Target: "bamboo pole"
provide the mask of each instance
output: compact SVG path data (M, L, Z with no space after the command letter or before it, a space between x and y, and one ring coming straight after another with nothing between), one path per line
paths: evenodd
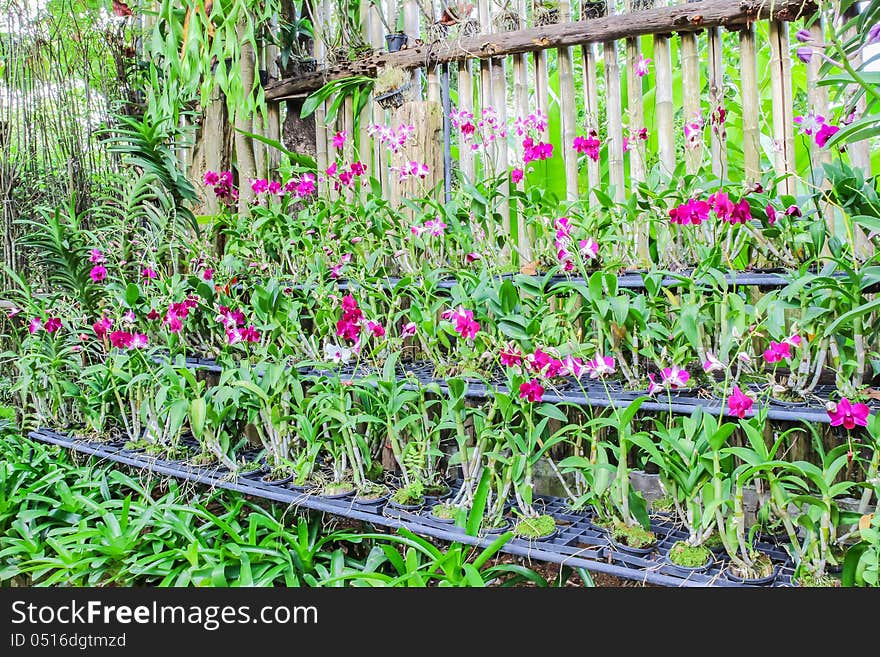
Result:
M806 65L807 73L807 93L810 110L817 115L828 117L829 113L829 101L827 87L819 85L821 60L814 55ZM810 140L810 154L813 168L816 176L811 182L816 186L823 164L832 162L831 152L827 149L818 147L814 140ZM809 31L815 43L824 43L824 27L821 18L811 26Z
M740 60L743 136L744 173L746 182L751 184L761 180L760 153L759 110L760 104L757 80L757 62L755 44L755 30L754 25L749 25L740 30Z
M637 138L638 133L644 126L644 116L642 79L638 74L638 66L641 56L641 49L638 36L626 39L625 44L627 67L627 92L629 123L629 136L628 145L629 149L630 179L635 190L635 183L644 181L646 174L645 149L643 142ZM633 4L632 0L626 0L627 11L631 13Z
M671 51L669 38L665 35L655 35L654 40L655 96L655 107L658 154L662 173L669 177L674 172L676 165L674 123L673 89L672 78Z
M573 145L576 134L577 112L575 101L575 93L571 47L558 48L557 61L560 92L560 106L566 191L566 199L570 202L577 200L579 194L578 185L578 169L577 154ZM561 22L569 22L571 18L571 6L568 0L562 0L559 5L560 18Z
M683 119L685 124L703 123L703 119L700 104L701 87L700 79L697 34L684 32L681 36L682 82L684 115ZM695 173L701 166L703 154L702 132L698 137L685 145L685 155L686 169L688 173Z
M474 103L473 80L470 61L463 61L458 63L458 91L459 109L474 113ZM461 173L468 182L473 182L475 174L475 161L473 152L460 136L459 141L459 156Z
M609 181L614 190L614 198L619 202L624 202L626 194L623 149L622 118L620 76L620 71L618 59L617 45L614 41L603 43L603 51L606 87L607 142L608 152Z
M771 56L770 69L773 116L774 166L777 176L787 176L777 185L779 193L795 195L794 166L793 105L791 82L791 59L789 49L788 27L786 23L775 21L770 23L769 36Z
M506 139L499 139L495 141L497 158L496 171L502 176L499 191L501 195L501 200L498 210L501 216L502 231L509 243L510 231L510 211L509 194L510 190L508 168L508 144ZM499 59L492 62L493 100L498 117L500 126L507 126L507 98L504 59ZM502 253L503 258L509 257L509 248L507 244Z
M390 188L387 152L382 144L377 140L373 140L372 146L373 158L373 174L380 182L384 199L390 197ZM384 28L379 6L371 5L371 10L369 15L370 27L370 42L372 47L378 51L384 46ZM386 111L373 102L371 106L371 122L377 124L388 125L389 121Z
M720 29L716 27L708 29L709 81L710 115L711 131L711 153L713 174L722 180L727 178L728 172L726 141L726 129L725 122L721 120L724 109L724 88L723 84L724 66L722 58L722 45Z
M862 169L866 176L871 173L871 162L870 143L867 139L847 144L847 153L852 166ZM856 119L862 117L866 111L866 98L864 94L856 103L855 112ZM854 3L845 13L843 20L847 21L858 16L859 12L858 3ZM858 50L850 59L852 65L857 68L863 64L862 50ZM855 27L846 31L845 39L852 39L855 35ZM860 90L857 86L853 85L852 91ZM824 43L824 36L821 42Z
M281 115L279 103L269 103L267 111L267 137L277 142L281 142ZM273 43L269 43L266 48L266 69L270 79L278 79L280 75L280 70L278 65L279 47ZM271 178L279 169L281 152L274 148L269 148L268 155L268 173ZM271 33L277 35L278 29L278 15L272 17L270 28Z
M480 61L480 105L481 109L493 106L491 69L492 63L489 59L484 59ZM492 32L489 0L478 0L478 13L481 35L487 35Z
M527 116L529 112L528 72L525 54L516 54L512 56L513 65L514 102L513 106L516 114L521 117ZM515 215L511 212L511 230L516 236L517 253L514 258L515 264L519 262L531 262L532 257L531 238L527 224L525 208L520 205L519 212ZM517 13L522 23L526 14L525 7L525 0L517 0ZM520 141L516 139L515 152L515 160L521 163L523 153ZM521 192L524 188L524 181L516 185Z
M586 115L586 127L588 134L591 129L599 133L599 119L598 86L596 67L596 54L594 44L587 44L582 47L582 61L585 111ZM587 163L588 182L591 191L598 188L600 183L600 164L588 158ZM588 200L591 205L595 202L595 196L591 193Z

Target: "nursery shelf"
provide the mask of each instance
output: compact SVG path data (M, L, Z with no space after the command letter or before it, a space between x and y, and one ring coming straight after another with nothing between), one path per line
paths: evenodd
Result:
M260 481L258 476L234 476L224 469L191 465L147 455L142 451L124 449L121 445L90 441L43 429L29 433L30 438L91 456L183 480L327 513L393 529L406 528L417 534L445 541L454 541L481 547L491 544L498 534L470 536L454 525L433 520L425 509L418 511L404 511L393 509L384 504L358 505L350 499L333 499L293 489L286 484L271 484ZM722 557L716 557L707 571L684 574L673 569L665 560L665 556L676 541L685 538L684 531L665 521L652 521L652 529L660 539L654 552L638 556L620 550L607 540L605 531L591 523L589 513L570 511L561 498L541 496L536 498L536 509L557 519L557 531L551 538L541 540L511 539L501 550L506 553L606 574L626 579L664 586L684 587L711 586L739 587L747 585L726 578L727 563ZM756 545L778 565L778 574L772 586L791 586L793 566L784 548L767 543Z
M566 403L584 407L625 408L635 399L648 393L611 389L609 393L601 383L591 382L582 383L583 389L571 379L557 386L547 386L541 401L552 403ZM665 412L681 415L692 415L698 408L711 415L731 417L724 407L720 399L704 396L698 390L661 393L647 399L640 407L642 411ZM764 403L769 420L818 424L829 424L831 419L824 406L830 395L836 389L832 386L818 386L811 403L789 403L770 400ZM405 389L413 390L430 385L436 385L444 392L448 390L445 379L435 378L430 373L433 368L427 363L408 364L398 366L398 377ZM300 375L339 375L355 380L365 380L379 373L361 367L356 370L350 366L345 366L338 371L309 368L299 368ZM498 380L489 385L481 381L465 379L469 382L465 396L476 399L485 399L491 397L496 389L507 391L506 385ZM212 359L198 358L189 358L185 361L188 367L219 374L223 368ZM868 404L872 412L880 412L880 402L871 399ZM758 402L747 416L752 416L760 411Z
M784 288L797 278L798 272L779 268L771 270L737 271L729 271L723 275L728 287L753 287L767 290ZM617 288L642 291L646 289L644 271L623 271L617 275ZM692 280L694 270L690 269L677 272L665 271L660 281L660 286L671 288L682 287ZM587 285L587 279L575 276L555 275L546 279L546 289L551 290L558 285L569 283ZM391 289L397 286L402 279L398 277L386 277L375 282L385 289ZM335 281L337 287L341 290L354 289L361 286L358 282L342 278ZM455 278L444 278L437 282L437 289L447 290L459 283ZM864 292L880 292L880 282L874 282L863 288ZM697 281L700 286L715 285L715 279L707 276ZM291 289L304 290L311 289L313 284L290 284ZM507 274L493 276L495 280L513 279L516 274ZM544 277L538 275L528 276L536 284L543 284ZM832 273L830 278L843 279L844 273ZM413 283L418 283L420 279L415 279Z

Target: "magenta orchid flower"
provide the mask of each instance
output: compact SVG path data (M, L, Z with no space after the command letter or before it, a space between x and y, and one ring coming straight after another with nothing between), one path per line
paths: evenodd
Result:
M366 322L366 327L369 332L371 332L374 337L380 338L386 336L386 331L384 327L380 324L371 320Z
M474 252L470 252L465 255L465 260L466 264L470 264L474 262L482 259L482 256L478 253Z
M835 404L830 401L826 410L831 420L831 426L842 426L849 430L853 429L857 426L867 426L867 419L870 413L869 407L863 403L853 403L845 397Z
M521 365L523 362L523 353L514 345L508 345L507 348L501 350L499 354L500 362L507 367L513 367Z
M764 351L763 356L765 361L770 364L780 362L781 360L791 358L791 346L787 341L779 342L771 341L769 347Z
M343 148L345 144L347 139L347 131L338 131L333 137L332 142L334 148L338 149Z
M676 366L664 368L661 371L661 383L672 390L677 390L685 387L690 379L689 373L685 370Z
M106 268L102 265L96 265L91 269L89 274L92 281L97 282L95 283L104 281L107 277L107 272Z
M654 374L648 374L649 384L648 383L647 393L652 396L659 392L663 390L663 386L655 381L655 377Z
M538 373L542 372L550 363L553 356L537 347L534 353L526 357L526 361L529 367L533 372Z
M514 184L518 184L522 181L524 177L524 171L520 168L514 168L511 172L511 180Z
M815 142L820 148L824 148L830 138L840 130L839 126L835 126L828 124L823 124L815 135Z
M105 316L102 316L101 320L99 320L92 325L93 330L96 336L101 340L109 331L113 325L113 321Z
M433 220L429 220L424 223L424 229L429 232L432 236L437 237L442 236L447 226L439 217Z
M599 244L590 238L584 240L580 240L578 243L580 253L585 258L590 259L594 259L598 257L599 248Z
M39 331L42 327L42 320L36 317L31 319L28 325L28 330L30 334L34 334Z
M541 402L544 393L544 389L536 379L532 379L528 382L523 382L519 388L519 395L521 399L524 399L531 403Z
M141 276L146 280L155 280L158 276L157 272L148 266L142 269Z
M51 317L45 321L44 328L48 334L52 334L61 328L62 322L59 317Z
M600 152L601 143L598 138L598 134L595 130L591 130L586 138L579 136L574 139L573 146L574 150L580 153L586 154L592 161L598 161Z
M480 329L480 324L475 321L473 312L460 305L452 314L449 318L453 321L455 331L466 339L473 339Z
M692 198L687 201L669 210L670 222L674 224L685 225L689 224L698 225L707 220L711 207L707 201Z
M255 179L251 181L251 187L254 194L261 194L267 192L269 184L268 180L264 179Z
M417 328L415 322L409 322L403 326L401 332L401 337L408 337L412 336L416 334Z
M593 359L589 360L584 363L584 369L588 372L591 379L603 378L608 375L612 374L616 371L614 358L610 356L596 355Z
M750 412L754 402L752 398L745 394L738 386L734 385L732 391L727 400L728 406L728 412L732 415L742 419Z
M775 224L778 219L779 214L772 204L768 204L765 208L765 212L767 217L768 224L772 225Z
M649 58L645 58L641 53L636 66L636 72L639 77L644 77L649 71L649 64L653 61Z
M703 363L703 369L706 374L718 371L724 371L725 367L717 357L711 352L706 352L706 359Z
M89 262L93 264L104 264L106 261L105 255L97 248L93 248L90 252Z

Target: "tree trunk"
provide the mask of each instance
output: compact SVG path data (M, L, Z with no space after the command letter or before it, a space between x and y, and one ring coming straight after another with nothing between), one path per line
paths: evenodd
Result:
M238 173L239 199L239 211L243 213L254 196L250 183L257 175L256 163L252 138L247 136L242 132L253 133L253 121L240 111L236 111L234 119L235 133L235 148ZM244 24L240 22L236 29L240 40L240 71L242 86L246 93L250 93L254 89L255 73L255 54L251 43L244 38Z
M297 98L286 101L286 116L282 129L282 142L286 148L296 153L316 157L316 129L314 113L305 119L299 118L305 98Z

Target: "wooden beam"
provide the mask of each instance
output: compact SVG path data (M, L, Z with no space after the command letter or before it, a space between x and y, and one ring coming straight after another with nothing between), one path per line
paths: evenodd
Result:
M694 32L715 27L733 27L764 19L789 21L815 14L817 5L811 0L705 0L698 2L569 23L562 23L488 35L484 34L448 41L421 45L392 53L378 53L364 59L332 67L316 73L275 82L265 88L266 101L277 101L316 90L327 82L353 75L375 75L378 68L391 65L403 68L416 68L477 58L484 59L514 54L595 43L602 43L644 35L677 32Z

